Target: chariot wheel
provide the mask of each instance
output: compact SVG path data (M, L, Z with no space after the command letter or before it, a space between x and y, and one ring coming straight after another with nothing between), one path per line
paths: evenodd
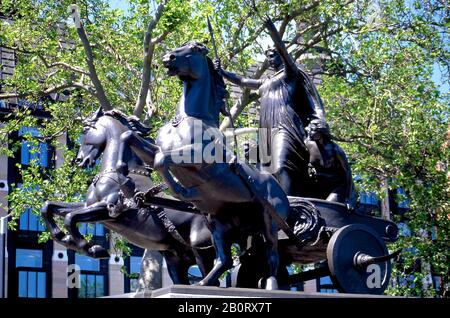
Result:
M331 238L327 247L327 259L332 281L340 292L349 293L374 294L378 295L383 293L389 283L391 268L390 260L383 259L388 253L385 243L373 230L366 226L361 224L352 224L340 228Z

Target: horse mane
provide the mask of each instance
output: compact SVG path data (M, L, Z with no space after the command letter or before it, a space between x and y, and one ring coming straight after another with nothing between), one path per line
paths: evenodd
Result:
M144 136L148 135L151 129L151 128L145 125L140 122L138 117L133 115L132 116L128 116L118 110L114 109L105 112L104 115L109 116L117 120L127 127L143 136Z

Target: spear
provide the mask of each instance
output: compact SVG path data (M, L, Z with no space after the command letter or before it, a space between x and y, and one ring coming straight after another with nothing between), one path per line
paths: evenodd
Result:
M207 15L207 20L208 30L210 34L211 42L214 51L215 59L219 61L220 64L220 62L214 37L214 33L210 22L209 15ZM229 118L232 128L233 128L234 144L234 151L237 157L238 155L238 147L236 134L234 134L234 122L231 113L226 106L226 101L225 104L225 110L227 114L225 115Z
M210 34L211 42L213 47L215 58L220 61L218 54L213 31L212 26L210 22L209 16L207 14L207 21L208 29Z

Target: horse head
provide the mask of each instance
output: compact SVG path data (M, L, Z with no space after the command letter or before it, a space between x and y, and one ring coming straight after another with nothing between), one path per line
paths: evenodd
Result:
M105 149L109 140L114 140L116 145L118 145L121 134L126 131L135 131L140 135L145 135L149 132L150 128L140 123L138 119L132 116L128 117L122 113L116 110L109 111L105 113L100 109L83 121L83 133L79 150L75 162L81 167L94 166L96 161L105 150Z
M163 58L163 64L167 68L169 76L177 76L183 81L185 86L183 101L179 106L179 114L185 113L190 116L213 122L218 126L219 120L219 112L226 114L225 107L225 99L229 96L222 77L215 69L211 60L207 55L209 51L204 44L196 41L188 41L180 47L167 53Z
M163 56L163 64L168 70L168 76L177 76L182 80L196 80L202 78L203 75L208 69L206 56L209 50L202 43L194 41L189 41L178 48L169 52Z
M78 166L84 168L89 167L93 167L103 151L106 143L106 136L103 127L99 127L97 124L98 121L104 114L100 106L100 108L83 121L83 134L81 139L81 143L75 162Z

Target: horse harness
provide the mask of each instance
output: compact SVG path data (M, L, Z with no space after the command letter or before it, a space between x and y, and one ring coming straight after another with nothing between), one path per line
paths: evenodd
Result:
M92 182L93 186L94 184L94 187L101 177L106 177L112 180L117 183L119 182L115 180L116 179L107 176L107 174L112 173L117 173L117 169L115 168L109 168L97 174L94 178ZM151 176L151 170L129 169L129 174L133 174L138 175L149 177Z
M174 238L179 242L189 248L198 249L207 249L212 247L214 245L203 247L197 247L193 246L185 240L177 230L175 225L173 223L168 217L165 212L163 208L157 208L155 212L163 224L166 229L169 233ZM164 190L169 187L164 183L159 184L153 187L147 191L146 195L150 193L153 196ZM209 228L209 223L204 214L202 214L205 218L205 223Z
M175 225L173 223L167 216L164 210L162 209L163 210L156 214L158 217L162 222L167 231L179 242L186 246L186 247L196 249L208 249L212 247L214 245L203 247L197 247L193 246L185 240L177 230Z

